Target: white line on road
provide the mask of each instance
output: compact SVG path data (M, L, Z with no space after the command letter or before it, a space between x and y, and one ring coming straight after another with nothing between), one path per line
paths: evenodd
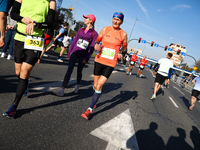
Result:
M169 97L169 98L175 106L175 107L179 108L177 104L175 103L171 97Z
M173 88L177 89L181 94L186 95L181 91L177 88L178 87L173 86Z

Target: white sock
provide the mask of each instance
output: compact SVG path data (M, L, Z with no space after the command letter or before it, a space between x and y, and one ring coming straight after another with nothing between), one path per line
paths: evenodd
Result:
M89 107L88 109L89 109L91 113L93 109Z

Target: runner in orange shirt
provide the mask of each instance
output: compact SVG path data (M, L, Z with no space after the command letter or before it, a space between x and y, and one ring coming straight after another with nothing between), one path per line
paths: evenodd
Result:
M131 68L130 72L130 76L133 68L133 67L138 60L137 52L135 51L131 58L128 69L126 74L128 75L129 73L129 69Z
M140 60L139 68L137 73L136 77L140 77L141 74L145 67L145 65L147 65L148 64L146 58L146 56L144 56L143 59Z
M95 45L95 49L99 51L99 54L95 57L94 68L94 84L93 86L94 92L91 104L87 110L81 116L86 119L88 120L92 111L96 106L96 104L99 99L100 98L103 86L108 79L115 67L117 63L117 59L122 59L125 54L127 53L127 33L123 30L120 27L123 22L124 15L120 12L115 12L113 16L112 22L112 26L108 26L103 28L100 32L96 40ZM122 45L122 54L118 54L120 49ZM101 41L102 43L101 47L98 45Z

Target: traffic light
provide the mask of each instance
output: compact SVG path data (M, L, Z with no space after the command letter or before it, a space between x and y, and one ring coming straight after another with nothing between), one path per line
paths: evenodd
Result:
M140 43L142 38L139 38L138 43Z
M165 52L168 48L168 46L165 46L164 50Z
M154 41L152 41L151 44L152 47L154 45Z
M177 54L178 56L181 52L181 50L177 50Z

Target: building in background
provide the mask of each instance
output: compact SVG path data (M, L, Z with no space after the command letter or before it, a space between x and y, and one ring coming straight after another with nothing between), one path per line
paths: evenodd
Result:
M172 53L173 54L172 61L173 59L173 64L177 66L179 66L183 60L183 59L186 54L186 50L187 51L182 45L178 44L171 43L169 46L168 51L167 49L166 56L168 52L169 53Z
M136 50L140 56L142 54L142 50L140 49L128 47L127 49L127 53L134 53Z

